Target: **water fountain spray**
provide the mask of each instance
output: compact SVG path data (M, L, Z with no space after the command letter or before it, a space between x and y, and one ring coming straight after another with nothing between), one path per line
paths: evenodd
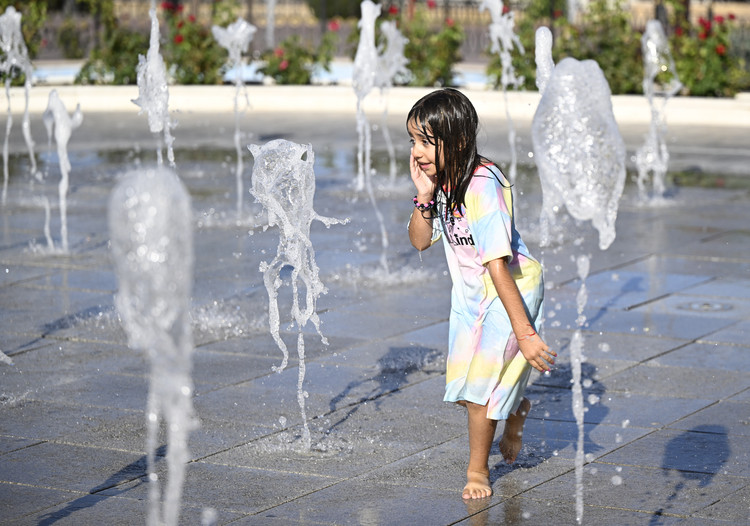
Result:
M662 203L666 191L665 178L667 172L669 157L665 140L666 127L664 113L668 99L676 94L683 87L679 80L663 27L658 20L649 20L641 40L644 69L643 90L648 100L651 113L650 126L643 145L635 152L635 163L638 171L637 182L641 202ZM651 173L652 190L651 199L646 187ZM654 97L662 97L662 104L658 108Z
M22 131L29 154L30 162L30 173L38 178L36 159L34 153L34 143L30 131L29 104L30 91L32 83L32 67L21 29L21 23L22 15L12 6L8 6L6 10L0 17L0 48L2 55L0 62L0 72L5 78L5 88L7 103L7 110L6 133L3 148L3 174L2 205L6 203L9 174L8 166L9 144L9 137L13 122L11 110L10 93L10 87L13 77L20 73L24 75L25 106L22 124Z
M578 224L589 220L599 233L599 248L605 251L614 240L617 211L625 180L625 146L614 119L609 86L598 64L591 60L580 61L567 57L555 65L552 59L552 35L548 28L540 27L536 33L537 85L541 94L541 99L532 121L532 141L543 192L543 208L540 220L542 229L541 246L549 246L551 242L550 230L556 226L556 216L565 210ZM578 436L575 462L576 470L576 520L580 524L583 516L584 406L581 378L582 364L584 360L582 330L586 322L584 311L587 300L585 281L589 273L590 256L578 255L576 262L581 285L577 297L577 327L571 341L572 395L572 408L578 428ZM560 244L562 236L561 230L555 240ZM578 238L574 244L581 244L584 238Z
M243 204L244 188L242 175L243 169L243 164L240 129L239 97L245 85L242 78L242 70L244 63L241 55L247 52L257 28L239 17L235 22L224 28L216 25L212 27L212 33L217 42L228 51L229 55L228 63L235 72L235 84L236 88L234 100L234 111L235 121L234 142L237 156L236 173L237 205L237 222L241 220ZM250 106L245 90L245 106Z
M72 131L80 126L83 120L83 115L78 104L71 118L56 90L53 89L49 94L48 105L42 116L47 131L48 139L54 136L57 147L58 159L61 172L61 178L58 188L61 225L61 249L63 253L67 253L69 248L67 222L67 195L69 187L69 174L72 167L68 157L67 147ZM52 239L48 237L48 245ZM51 244L50 248L54 248Z
M376 72L378 64L378 55L375 40L375 22L381 11L381 6L369 0L364 0L361 4L361 18L358 24L360 31L360 37L354 61L352 84L357 98L357 106L356 115L358 138L358 172L356 190L361 192L365 187L365 178L371 174L371 129L363 108L363 101L376 84Z
M267 49L273 49L275 46L275 18L276 0L266 0L266 21L265 44Z
M388 95L395 79L408 73L406 66L409 62L403 52L408 39L404 37L398 28L395 21L383 21L379 27L384 40L378 48L378 63L375 74L375 83L380 89L381 97L384 101L384 109L382 115L382 126L383 134L389 156L390 181L394 184L397 173L395 150L390 136L388 124Z
M171 168L175 166L173 147L174 138L171 134L171 129L174 125L170 120L168 107L169 95L166 67L160 52L160 33L155 1L152 0L149 12L151 24L149 49L146 56L138 55L139 62L136 69L139 92L139 97L132 102L141 107L141 113L146 112L148 117L149 128L152 133L157 134L162 133L164 141L167 147L168 158ZM157 157L159 166L163 164L161 144L157 149Z
M514 33L514 14L510 9L505 10L502 0L483 0L479 7L480 12L486 9L490 12L491 22L489 29L489 33L491 44L491 52L499 55L502 68L500 80L503 92L506 111L506 118L509 127L508 138L511 156L511 162L508 175L511 183L515 182L517 170L516 135L514 125L510 113L507 91L509 86L513 86L515 90L523 86L524 76L517 76L513 66L511 54L515 47L522 56L525 52L518 35Z
M111 194L109 204L109 223L112 257L119 285L115 303L131 348L145 353L150 363L150 377L147 407L147 451L149 487L149 503L147 521L148 526L176 526L179 522L181 496L189 454L187 440L189 432L199 426L192 405L193 385L191 376L193 345L190 317L190 301L193 271L193 247L191 202L187 191L177 175L167 167L159 166L154 169L133 171L124 175ZM159 424L164 421L167 432L167 453L168 479L163 498L155 465Z
M303 423L303 447L307 452L311 446L311 438L306 416L305 401L308 395L303 386L306 371L303 327L311 321L325 346L328 342L320 329L320 320L316 311L317 300L321 294L327 293L327 289L321 281L309 230L313 221L319 221L328 226L349 221L319 216L312 207L315 192L314 155L311 145L305 146L278 138L262 146L248 145L254 159L251 193L262 206L268 216L267 226L279 226L279 242L276 255L270 262L264 261L260 266L269 299L269 324L272 337L283 354L282 364L272 370L282 372L288 363L288 353L286 345L279 335L280 319L278 300L278 291L284 282L280 275L283 267L291 266L291 285L293 294L291 314L298 331L297 337L298 369L297 398ZM304 306L301 302L301 287L304 287Z

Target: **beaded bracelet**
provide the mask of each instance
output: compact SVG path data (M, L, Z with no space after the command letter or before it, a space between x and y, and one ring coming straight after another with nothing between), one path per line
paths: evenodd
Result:
M414 196L413 201L416 208L421 211L425 211L433 209L435 204L434 200L432 200L428 203L424 204L418 202L417 196Z

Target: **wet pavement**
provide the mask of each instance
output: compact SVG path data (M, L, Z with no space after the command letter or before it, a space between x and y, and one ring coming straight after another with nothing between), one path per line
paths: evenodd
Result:
M399 156L399 176L391 182L381 131L374 130L375 196L388 233L387 272L382 268L382 231L366 194L354 192L357 136L353 111L319 112L313 96L336 97L318 86L307 90L310 112L302 113L260 102L241 119L244 142L260 144L279 137L313 145L316 157L316 211L326 216L351 219L347 225L313 225L312 238L321 277L329 292L317 302L326 346L311 327L305 327L307 412L312 451L300 451L301 422L297 400L296 328L289 327L290 290L281 287L282 331L292 355L286 371L273 373L282 358L267 329L267 298L258 265L275 254L279 233L263 229L258 207L247 194L238 220L236 209L232 110L181 111L174 131L177 171L193 196L196 259L193 303L195 408L202 425L191 434L180 524L198 524L213 509L217 524L256 525L452 525L576 524L575 465L578 431L571 407L570 339L576 326L578 281L574 257L591 255L584 332L583 390L586 406L584 430L583 525L750 524L750 343L750 124L716 122L714 111L697 111L667 128L672 167L711 176L712 183L733 180L735 188L672 186L665 204L643 204L630 182L620 203L616 240L607 251L598 250L595 230L574 227L561 245L539 250L537 221L541 197L534 170L522 165L516 187L519 229L545 264L547 287L545 337L561 356L551 376L533 375L527 394L533 401L518 462L508 467L495 448L491 457L493 497L469 503L460 498L469 451L463 410L442 402L449 302L449 278L440 246L419 255L409 245L405 229L413 193L406 172L402 104L394 101L388 122ZM45 196L50 206L50 240L60 244L57 157L48 151L39 112L31 118L43 183L26 175L28 161L16 113L10 143L10 182L0 221L0 349L9 359L0 363L0 524L144 524L147 505L145 412L150 366L145 356L129 348L112 302L117 286L108 248L107 199L120 174L154 162L155 139L148 131L145 116L124 110L114 91L99 91L100 102L111 100L115 113L85 109L91 98L81 98L85 123L70 136L71 188L68 197L69 255L50 252L45 231ZM484 120L486 151L505 160L507 124L502 109ZM647 120L624 119L621 128L631 155L647 129ZM517 118L521 162L529 163L528 117ZM157 470L166 478L166 438L161 438ZM416 90L395 90L397 100L417 100ZM245 189L248 185L252 161L245 155ZM220 88L213 95L225 102L232 91ZM79 100L61 89L69 109ZM193 102L208 107L208 97Z

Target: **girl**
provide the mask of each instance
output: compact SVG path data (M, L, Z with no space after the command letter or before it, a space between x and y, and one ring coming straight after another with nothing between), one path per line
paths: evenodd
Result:
M523 395L532 367L542 372L548 371L556 355L537 334L535 327L542 313L543 287L541 266L530 254L514 225L511 187L498 167L477 153L476 141L478 120L473 104L460 92L453 89L442 89L426 95L413 106L407 117L407 130L411 140L410 173L417 192L408 230L411 243L419 250L424 250L442 237L453 286L452 290L445 399L467 407L470 456L463 499L476 499L491 496L488 460L498 420L506 420L499 448L506 462L513 463L521 448L521 437L530 402Z

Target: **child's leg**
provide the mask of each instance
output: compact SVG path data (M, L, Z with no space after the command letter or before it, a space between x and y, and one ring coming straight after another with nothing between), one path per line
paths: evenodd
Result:
M488 497L493 493L490 485L488 460L498 421L487 419L487 407L469 402L465 402L468 413L468 422L470 457L467 472L467 483L463 490L462 497L466 499L476 499Z
M527 398L523 398L515 414L510 414L505 423L502 437L499 444L500 450L506 462L512 465L520 451L522 443L522 437L525 421L531 406L530 402Z

